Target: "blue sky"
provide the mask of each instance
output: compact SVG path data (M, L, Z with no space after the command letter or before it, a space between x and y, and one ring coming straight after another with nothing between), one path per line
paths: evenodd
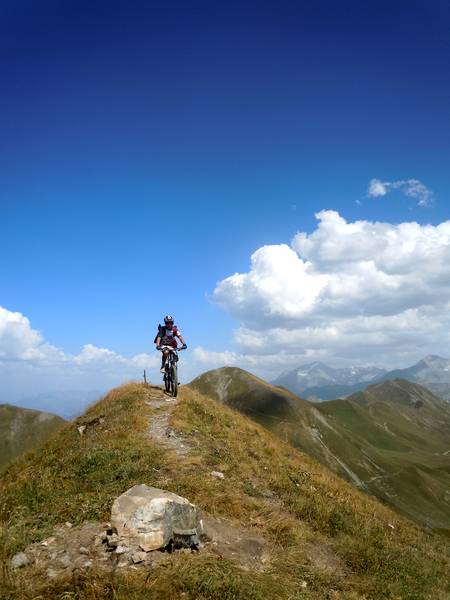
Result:
M303 6L296 2L158 3L130 1L1 1L0 6L0 211L0 307L25 316L46 342L73 356L86 344L110 349L124 357L151 352L155 325L167 311L175 315L191 349L201 346L211 352L243 352L234 333L252 321L236 308L236 299L213 294L217 283L235 273L248 273L251 254L266 245L289 244L298 231L312 234L319 226L314 214L324 209L338 212L347 221L385 222L394 226L407 221L436 226L449 218L450 117L449 44L450 6L442 1L316 2ZM419 206L407 183L386 188L385 195L367 196L368 183L375 177L382 182L420 181L433 195L429 206ZM270 338L270 326L260 319L254 327ZM444 353L447 338L429 346ZM400 352L398 362L415 358ZM445 255L447 237L440 241Z

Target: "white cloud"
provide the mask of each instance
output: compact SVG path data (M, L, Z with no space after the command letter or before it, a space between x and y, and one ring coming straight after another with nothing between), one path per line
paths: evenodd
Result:
M156 353L152 355L142 353L129 358L108 349L86 344L77 355L69 354L47 342L39 331L33 329L28 318L18 312L12 312L0 306L0 373L2 384L1 401L10 402L18 402L28 395L34 395L65 390L104 390L129 380L141 378L143 369L147 369L150 376L155 373L160 362L160 356Z
M377 362L388 366L391 360L406 361L431 351L448 354L450 322L450 220L434 227L411 222L398 225L365 221L348 222L335 211L322 211L317 216L319 224L311 234L301 232L296 235L290 247L286 245L263 246L253 254L249 272L235 274L218 283L213 296L216 302L240 321L241 326L235 333L236 341L243 352L261 356L290 352L300 355L317 356Z
M142 380L143 370L146 369L148 381L161 383L162 376L159 372L161 354L155 351L151 354L141 353L130 357L126 357L110 349L98 347L92 344L85 344L78 354L70 354L48 343L40 332L33 328L28 318L19 312L12 312L0 306L0 403L7 402L55 412L67 416L75 414L83 410L87 403L112 387L131 380ZM232 352L210 352L200 347L189 353L182 353L179 365L181 382L186 382L203 371L227 364L237 364L241 361L248 367L257 362Z
M387 193L386 183L381 182L379 179L373 178L369 183L368 190L368 194L370 197L374 197L385 196Z
M416 179L398 180L391 182L383 182L375 177L369 183L367 193L369 197L381 197L387 195L392 190L399 190L406 196L416 199L419 206L426 207L432 203L433 199L433 193L421 181Z

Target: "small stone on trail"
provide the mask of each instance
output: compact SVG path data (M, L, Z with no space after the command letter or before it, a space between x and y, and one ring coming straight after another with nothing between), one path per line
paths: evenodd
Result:
M220 479L224 479L225 477L224 473L223 473L219 471L214 471L210 472L211 477L212 476Z
M30 564L30 560L24 552L20 552L13 556L11 560L11 566L13 569L20 568L26 566Z

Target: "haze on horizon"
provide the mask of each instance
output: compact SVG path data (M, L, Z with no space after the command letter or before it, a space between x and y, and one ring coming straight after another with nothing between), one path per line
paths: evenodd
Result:
M214 5L200 2L160 5L135 0L69 4L46 0L39 3L6 1L0 7L1 136L0 141L0 375L3 402L18 403L27 398L102 391L125 380L140 378L144 369L157 381L159 357L152 344L158 322L168 313L173 314L190 348L182 357L182 381L216 366L235 365L272 380L284 369L319 360L335 366L370 365L389 368L409 366L428 354L449 355L450 325L449 115L450 83L448 78L450 7L438 0L427 3L368 3L323 1L307 7L290 2L263 2L256 8L233 2Z

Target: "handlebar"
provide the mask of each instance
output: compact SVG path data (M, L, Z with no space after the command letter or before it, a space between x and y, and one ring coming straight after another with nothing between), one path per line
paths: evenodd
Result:
M176 348L175 348L171 346L163 345L165 346L162 346L157 350L161 351L166 350L178 352L179 351L181 351L187 349L182 347Z

